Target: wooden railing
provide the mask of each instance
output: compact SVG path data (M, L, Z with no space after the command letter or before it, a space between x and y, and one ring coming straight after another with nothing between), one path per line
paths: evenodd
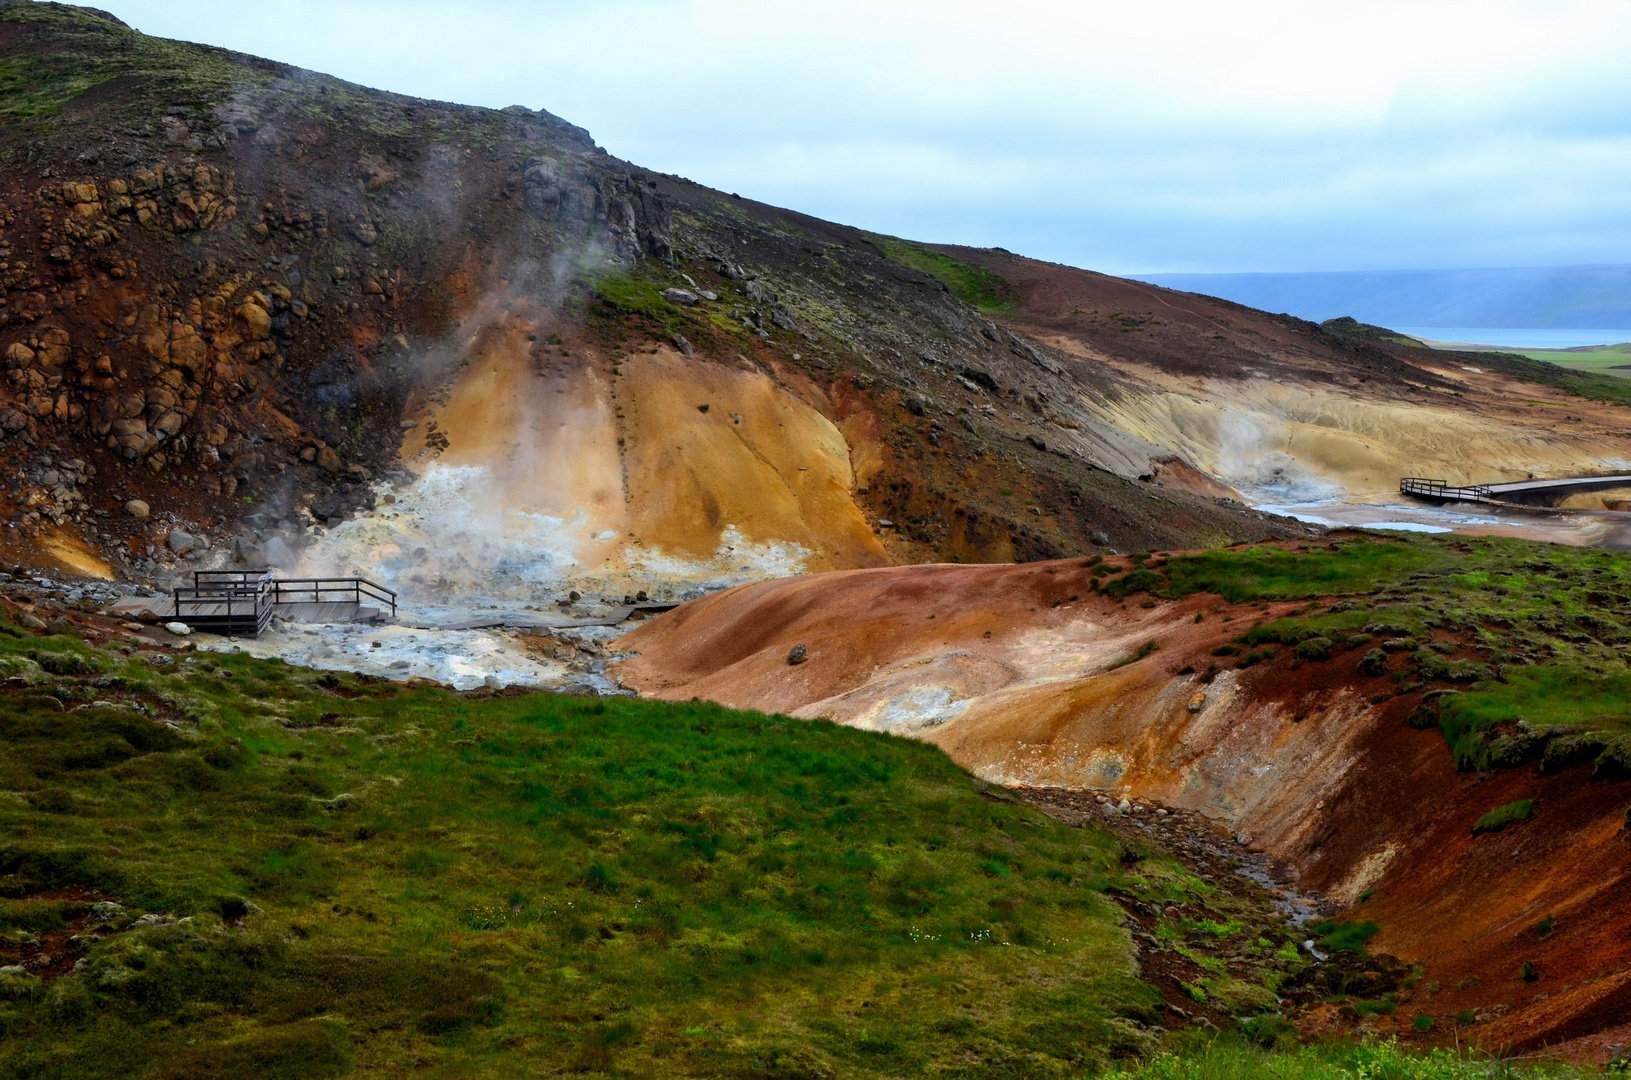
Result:
M1431 499L1451 501L1488 501L1494 497L1490 485L1475 485L1461 486L1451 485L1441 479L1408 477L1401 479L1399 489L1402 494Z
M389 606L392 617L396 615L396 592L369 580L359 577L333 578L272 579L272 603L338 603L351 602L361 606L365 598Z
M197 628L247 631L258 636L271 618L273 578L270 571L194 571L194 586L177 586L173 592L175 619Z

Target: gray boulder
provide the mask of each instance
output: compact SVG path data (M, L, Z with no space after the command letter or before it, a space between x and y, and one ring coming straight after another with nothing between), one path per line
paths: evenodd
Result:
M663 289L660 295L667 301L678 306L694 306L702 300L697 294L689 290L677 288Z

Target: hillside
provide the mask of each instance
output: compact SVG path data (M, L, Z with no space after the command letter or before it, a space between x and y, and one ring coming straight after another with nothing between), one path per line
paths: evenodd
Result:
M450 691L289 667L274 661L161 648L108 620L78 615L39 635L19 627L17 608L0 603L0 789L0 1076L21 1078L405 1075L513 1076L517 1068L599 1075L832 1077L838 1075L1065 1075L1154 1052L1169 1030L1257 1014L1277 1000L1267 988L1305 969L1292 931L1256 884L1205 882L1151 837L1122 836L978 782L926 744L720 707ZM1138 960L1158 905L1169 934L1202 926L1205 940L1155 971Z
M513 543L519 513L571 564L624 572L655 551L702 577L718 576L738 543L778 547L810 570L944 557L1007 560L1212 535L1272 535L1288 528L1210 498L1138 483L1163 451L1103 425L1048 426L1074 393L1048 358L954 297L936 277L885 258L861 234L646 171L602 153L584 131L544 112L483 110L392 96L256 58L146 37L87 9L12 1L0 7L0 55L12 77L0 102L5 304L0 313L9 366L0 450L18 481L5 495L10 557L40 552L81 571L152 578L176 563L162 542L173 525L229 547L237 534L300 551L309 527L371 510L374 481L432 474L457 507L424 505L427 548L478 530L495 553ZM145 520L123 512L133 498L152 508ZM932 383L956 388L956 400L925 393Z
M1508 540L1405 539L1334 533L1323 543L988 567L910 567L765 582L706 597L621 639L623 679L649 696L680 700L697 697L924 739L990 783L1125 795L1204 813L1293 870L1299 888L1330 896L1343 920L1373 924L1372 946L1417 966L1423 987L1409 1007L1466 1045L1550 1047L1631 1022L1623 893L1631 771L1625 722L1628 557ZM1485 815L1507 806L1522 812L1497 831L1479 827ZM806 659L788 667L795 645Z
M1485 1075L1459 1051L1554 1048L1599 1065L1631 1040L1631 957L1624 926L1631 564L1615 552L1494 536L1412 538L1306 525L1272 509L1388 502L1404 474L1477 482L1624 468L1631 381L1512 354L1434 351L1353 319L1318 323L1019 256L865 233L619 161L561 117L405 98L248 55L149 37L94 8L0 0L0 610L0 1043L0 1074L126 1076L134 1053L150 1076L561 1073L698 1076L1220 1076ZM395 625L279 626L255 643L188 635L109 613L119 596L215 565L366 575L402 591ZM1571 541L1630 543L1618 513L1592 506ZM1552 534L1493 514L1457 524L1465 533ZM616 629L638 600L668 613Z
M547 113L472 108L394 96L252 57L147 37L88 9L13 1L0 6L0 57L11 76L0 94L1 261L6 263L0 333L8 364L0 453L14 481L0 495L0 556L163 585L192 566L240 561L314 570L365 570L427 603L483 588L511 603L550 602L564 592L680 591L788 572L944 560L995 562L1305 534L1303 527L1238 505L1391 491L1400 473L1519 475L1631 455L1622 432L1594 415L1566 434L1541 426L1516 380L1232 305L1007 255L894 241L719 192L610 158L580 129ZM178 554L165 543L175 527L200 542Z

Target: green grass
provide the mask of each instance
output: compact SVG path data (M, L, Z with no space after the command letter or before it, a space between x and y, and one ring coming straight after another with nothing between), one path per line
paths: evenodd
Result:
M1017 301L1017 292L1008 280L987 269L969 264L937 251L906 241L874 234L867 238L889 260L930 274L945 284L958 299L984 311L994 313L1010 310Z
M236 655L159 668L60 638L0 635L0 658L27 687L0 697L0 934L85 933L107 922L79 973L42 983L29 976L0 978L0 1077L124 1076L137 1059L154 1075L323 1077L389 1071L407 1061L432 1075L514 1075L517 1068L645 1075L1009 1074L1020 1067L1063 1074L1154 1047L1159 996L1135 978L1132 949L1105 888L1147 887L1161 897L1200 887L1159 854L1126 867L1120 843L1090 828L1071 829L978 783L928 745L816 722L690 705L536 695L480 698L302 670ZM110 896L126 913L92 920L90 903ZM182 920L140 929L131 922L145 911Z
M1282 600L1359 594L1412 575L1453 566L1456 556L1445 544L1410 540L1364 540L1344 544L1334 553L1321 545L1307 552L1268 547L1203 552L1173 556L1166 561L1167 582L1162 593L1172 599L1203 592L1216 593L1235 603L1266 599Z
M1547 348L1516 348L1496 350L1496 355L1504 358L1517 357L1578 372L1624 379L1631 378L1631 343L1617 343L1600 346L1563 349ZM1490 354L1480 352L1479 358L1468 362L1480 367L1480 360Z
M134 77L120 97L192 102L192 95L221 96L232 89L263 85L275 77L266 67L248 64L224 50L147 36L71 9L41 3L0 3L0 23L26 24L35 31L7 48L10 55L0 62L0 121L18 122L46 118L86 91L116 77Z
M1210 592L1234 603L1322 600L1290 615L1254 624L1213 655L1238 657L1237 667L1263 660L1268 654L1250 651L1271 643L1293 647L1298 661L1324 663L1363 650L1358 674L1370 678L1391 672L1402 690L1454 690L1413 713L1412 725L1441 727L1461 769L1513 766L1538 758L1543 772L1591 759L1598 774L1631 773L1631 674L1626 650L1631 644L1631 559L1619 553L1498 538L1341 536L1336 545L1257 546L1170 556L1097 583L1098 591L1121 599L1143 591L1169 600Z
M1318 937L1321 945L1332 951L1360 952L1364 950L1365 943L1379 931L1378 924L1366 922L1362 923L1326 921L1315 925L1311 928Z
M1586 399L1616 404L1631 404L1631 373L1607 371L1613 364L1631 362L1627 355L1557 352L1546 350L1529 351L1460 353L1466 364L1504 373L1531 383L1552 386Z
M1602 1075L1594 1068L1576 1068L1553 1062L1517 1062L1474 1051L1439 1049L1415 1053L1393 1040L1352 1043L1327 1042L1298 1047L1290 1036L1271 1024L1264 1024L1274 1048L1257 1047L1243 1040L1220 1036L1204 1042L1190 1038L1173 1051L1141 1063L1124 1064L1102 1075L1104 1080L1324 1080L1528 1080L1550 1076L1561 1080ZM1412 1026L1424 1031L1419 1016Z
M1498 832L1507 827L1528 820L1533 816L1535 803L1533 799L1525 799L1506 804L1491 810L1480 816L1471 827L1473 835Z

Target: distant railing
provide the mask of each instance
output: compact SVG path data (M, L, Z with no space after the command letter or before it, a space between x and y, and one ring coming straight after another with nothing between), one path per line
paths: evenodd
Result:
M272 576L270 571L201 571L194 571L194 586L177 586L173 592L175 619L202 628L247 629L258 635L270 619L272 611Z
M381 585L359 577L340 578L271 579L272 599L273 604L298 603L336 603L351 602L361 606L365 598L390 607L391 616L395 618L397 593Z
M1402 494L1429 499L1452 501L1487 501L1493 498L1492 488L1488 485L1475 485L1461 486L1451 485L1441 479L1407 477L1401 479L1399 489Z
M178 586L173 590L174 618L195 628L228 633L247 633L257 636L267 627L277 605L312 603L352 604L361 609L364 599L389 607L391 618L397 615L397 592L361 577L335 578L276 579L270 570L197 570L192 586Z

